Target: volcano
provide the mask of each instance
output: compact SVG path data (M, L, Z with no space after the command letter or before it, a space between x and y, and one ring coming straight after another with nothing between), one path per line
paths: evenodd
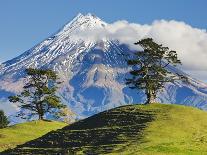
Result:
M18 107L8 102L8 96L19 93L22 89L24 83L25 69L29 67L38 68L50 68L57 72L60 78L63 82L58 92L59 95L64 103L76 113L78 118L88 117L99 112L123 105L128 104L142 103L147 99L142 91L132 90L125 85L125 79L129 70L129 68L126 63L126 54L133 52L126 44L121 43L117 40L108 39L104 37L96 41L78 34L99 29L104 29L108 24L94 15L90 14L84 15L78 14L75 18L56 33L19 56L11 60L5 62L0 65L0 109L4 109L8 116L14 115L18 109ZM188 78L188 82L177 81L173 83L167 83L164 90L158 94L157 102L168 103L179 104L197 107L206 110L207 108L207 85L204 83L189 76L179 69L172 66L168 67L173 73L186 76Z

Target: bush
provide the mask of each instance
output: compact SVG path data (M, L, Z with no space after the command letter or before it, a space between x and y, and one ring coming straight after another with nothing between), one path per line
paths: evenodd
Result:
M7 127L7 126L9 123L8 119L5 115L3 110L0 110L0 129L3 128Z

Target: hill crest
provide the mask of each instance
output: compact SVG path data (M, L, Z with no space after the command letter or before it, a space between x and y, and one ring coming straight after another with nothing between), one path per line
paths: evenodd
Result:
M26 153L39 154L45 154L46 152L52 154L60 153L83 154L140 154L153 154L157 155L164 154L192 154L207 153L206 145L207 141L207 118L207 113L204 111L190 107L185 106L161 104L153 104L151 105L132 105L124 106L102 112L93 116L77 122L56 131L53 131L35 140L26 143L13 150L7 151L11 154L22 154Z

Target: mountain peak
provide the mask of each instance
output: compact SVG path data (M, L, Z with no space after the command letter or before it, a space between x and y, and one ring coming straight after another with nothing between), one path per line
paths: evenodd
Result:
M88 29L99 28L103 28L108 24L102 20L95 15L94 15L90 13L89 13L85 15L84 15L80 13L78 15L74 17L72 21L66 24L61 31L62 32L71 31L79 29Z
M104 22L102 20L95 15L91 13L88 13L85 15L81 13L78 13L77 17L76 15L75 17L72 21L72 22L75 21L83 20L92 21L100 21Z
M85 15L81 13L78 13L77 17L76 15L74 19L82 18L86 18L97 19L101 19L99 18L95 15L96 14L88 13Z

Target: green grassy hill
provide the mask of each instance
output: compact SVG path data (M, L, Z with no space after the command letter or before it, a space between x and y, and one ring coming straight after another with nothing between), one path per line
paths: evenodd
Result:
M146 155L187 154L194 155L207 154L207 113L203 111L194 108L176 105L152 104L154 105L133 105L125 106L106 111L98 114L65 127L56 131L53 131L35 140L26 143L16 148L4 153L17 154L54 154L58 153L67 154L103 154L132 155Z
M17 146L16 145L24 144L24 143L42 136L47 133L53 130L56 130L64 127L66 124L61 122L49 121L31 121L33 122L29 122L15 125L2 129L0 129L0 152L9 148L13 148Z

